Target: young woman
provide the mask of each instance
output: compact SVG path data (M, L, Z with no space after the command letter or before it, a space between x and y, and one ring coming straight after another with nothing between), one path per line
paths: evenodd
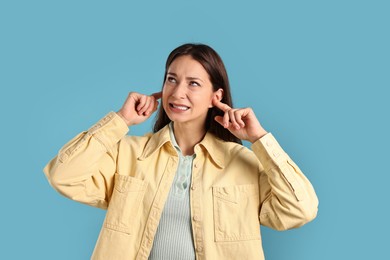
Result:
M88 130L79 134L61 149L56 157L45 167L44 171L51 185L63 195L80 202L107 210L106 217L91 259L264 259L261 243L260 225L282 230L299 227L316 217L318 201L312 186L297 166L283 150L273 136L262 127L251 108L233 108L227 73L219 55L210 46L199 44L185 44L172 51L167 60L163 87L161 92L150 95L130 93L122 108L117 112L111 112ZM140 137L126 135L129 128L146 120L157 110L159 98L162 104L159 109L153 133ZM241 145L241 139L252 143L251 150Z

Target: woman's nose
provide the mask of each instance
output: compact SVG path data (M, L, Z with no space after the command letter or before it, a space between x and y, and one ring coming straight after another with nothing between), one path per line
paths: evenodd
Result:
M185 84L180 83L182 84L179 84L175 87L173 91L172 96L176 98L185 98L187 94L187 89L185 85Z

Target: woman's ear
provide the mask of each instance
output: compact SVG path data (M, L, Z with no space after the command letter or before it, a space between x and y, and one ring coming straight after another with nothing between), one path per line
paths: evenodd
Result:
M219 88L218 90L214 92L215 97L220 101L222 100L224 92L222 88Z
M219 88L217 91L213 92L213 94L212 101L215 97L218 101L221 101L223 97L223 92L224 92L222 88ZM208 107L211 108L214 106L213 103Z

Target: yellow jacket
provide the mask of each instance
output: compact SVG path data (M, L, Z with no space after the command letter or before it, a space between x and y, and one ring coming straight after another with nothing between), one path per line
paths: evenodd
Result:
M279 230L284 230L301 226L314 218L317 213L318 201L312 186L297 166L282 149L270 132L252 145L252 151L239 144L221 141L208 132L203 140L195 146L196 157L194 161L190 193L190 197L193 237L197 259L264 259L261 243L260 224ZM47 164L44 171L51 185L59 192L70 199L107 210L106 217L91 259L147 259L151 249L158 224L178 163L178 156L170 140L168 125L157 133L139 137L126 135L129 129L124 121L115 112L111 112L88 130L79 134L64 146L56 157Z

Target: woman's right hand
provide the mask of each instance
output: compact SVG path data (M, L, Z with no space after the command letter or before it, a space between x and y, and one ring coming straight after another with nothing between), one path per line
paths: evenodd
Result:
M122 117L128 126L136 125L143 122L149 118L157 109L159 103L157 100L161 98L162 92L153 93L150 96L134 92L130 92L128 96L121 109L116 113Z

